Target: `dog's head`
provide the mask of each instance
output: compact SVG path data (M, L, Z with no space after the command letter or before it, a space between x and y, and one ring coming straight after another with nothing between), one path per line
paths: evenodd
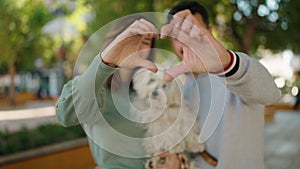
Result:
M179 80L174 80L170 82L166 82L163 80L163 76L164 72L160 70L156 73L154 73L148 70L144 69L140 69L135 73L133 81L133 87L137 94L139 98L144 100L147 101L149 100L151 105L157 107L165 107L180 106L182 97L181 94L181 83L177 81Z

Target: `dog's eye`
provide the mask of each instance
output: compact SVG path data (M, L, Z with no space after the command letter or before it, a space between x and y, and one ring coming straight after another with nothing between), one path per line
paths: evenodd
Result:
M147 84L151 84L152 83L156 81L154 79L150 79Z
M162 88L166 88L167 87L165 83L164 85L163 83Z

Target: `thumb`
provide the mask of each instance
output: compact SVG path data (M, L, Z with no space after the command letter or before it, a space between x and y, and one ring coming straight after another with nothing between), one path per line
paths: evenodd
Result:
M136 66L145 68L155 73L159 70L158 69L156 65L152 62L146 59L142 59L141 58L137 59L135 64Z
M173 66L166 71L164 75L164 79L167 83L168 82L172 80L178 76L184 73L189 72L185 65L181 63L178 65Z

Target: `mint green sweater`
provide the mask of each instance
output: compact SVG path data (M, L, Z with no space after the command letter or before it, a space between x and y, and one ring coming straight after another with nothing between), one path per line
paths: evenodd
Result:
M142 138L145 131L140 125L127 119L120 114L113 101L110 89L106 88L104 84L106 79L118 69L116 68L110 67L104 64L99 56L96 56L94 60L85 73L76 77L65 85L56 106L56 114L59 121L63 126L81 125L87 134L94 159L99 166L103 169L121 168L124 169L139 169L144 168L145 159L140 157L144 157L144 151L140 140L136 140L136 138ZM123 105L118 105L119 110L121 108L123 113L128 113L128 98L124 97L121 93L116 92L115 95L118 100L118 103L123 103Z

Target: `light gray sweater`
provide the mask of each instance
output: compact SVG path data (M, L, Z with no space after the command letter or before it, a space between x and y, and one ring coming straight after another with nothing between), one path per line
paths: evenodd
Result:
M198 76L195 80L190 77L185 86L185 97L193 106L199 106L199 112L198 117L200 122L201 132L201 138L206 141L207 151L212 155L218 159L218 163L217 167L212 167L199 156L197 158L197 163L201 169L264 169L264 109L264 105L272 104L280 99L280 92L276 86L272 77L266 69L256 60L242 53L236 53L240 60L237 72L231 76L227 77L219 77L215 75L207 74ZM195 99L194 94L197 89L200 95L200 100Z

